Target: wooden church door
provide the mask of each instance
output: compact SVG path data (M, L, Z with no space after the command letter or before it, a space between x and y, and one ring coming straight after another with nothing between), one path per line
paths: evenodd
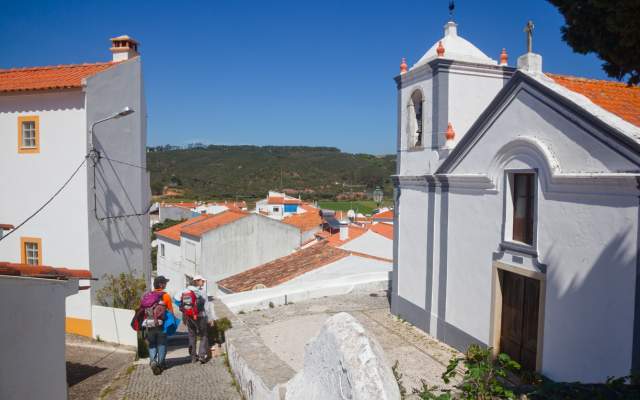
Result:
M506 271L501 271L502 307L501 326L500 347L499 351L507 354L513 359L521 364L523 369L535 371L536 367L540 286L540 281Z

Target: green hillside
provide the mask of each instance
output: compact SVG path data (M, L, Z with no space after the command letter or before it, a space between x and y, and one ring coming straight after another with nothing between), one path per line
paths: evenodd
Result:
M169 146L150 148L147 157L147 164L151 174L151 187L154 195L162 195L164 187L171 186L185 191L184 197L198 199L247 197L252 198L264 197L268 190L285 190L294 195L300 194L307 199L324 199L343 198L357 192L369 192L377 186L382 186L387 195L392 192L391 175L395 173L395 155L380 156L345 153L336 148L324 147L252 146L226 146L212 145L206 147L187 149L177 149Z

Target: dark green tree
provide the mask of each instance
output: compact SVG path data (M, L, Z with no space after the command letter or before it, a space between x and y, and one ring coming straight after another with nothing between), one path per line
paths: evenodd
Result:
M565 24L561 29L563 40L569 44L575 52L583 54L594 53L603 61L603 69L610 77L621 80L628 76L627 81L629 85L637 85L640 81L640 0L547 0L557 7L565 19Z

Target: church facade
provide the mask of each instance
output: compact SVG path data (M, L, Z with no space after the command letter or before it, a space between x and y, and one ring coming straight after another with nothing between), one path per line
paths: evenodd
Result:
M398 122L394 261L391 300L392 312L448 344L464 351L473 342L508 354L527 368L559 381L602 382L609 376L625 376L640 366L640 309L638 244L640 181L640 89L618 84L542 73L542 57L529 51L518 59L518 67L510 67L504 49L499 61L494 61L458 34L456 23L448 22L443 37L410 69L403 60L398 77Z

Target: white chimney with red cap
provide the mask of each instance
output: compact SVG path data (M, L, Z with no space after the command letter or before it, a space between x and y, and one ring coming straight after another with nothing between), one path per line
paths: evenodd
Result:
M110 49L113 55L113 62L125 61L135 57L139 55L138 48L138 42L132 38L127 35L122 35L117 37L111 38L112 45Z

